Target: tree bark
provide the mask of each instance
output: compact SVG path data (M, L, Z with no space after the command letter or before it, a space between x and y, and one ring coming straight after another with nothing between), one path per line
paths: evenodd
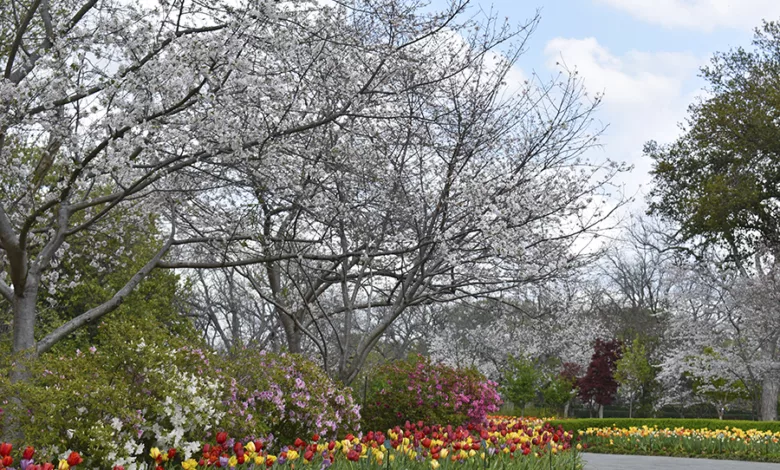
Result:
M604 415L604 406L601 404L599 404L599 418L602 419L603 419Z
M24 289L20 292L14 291L13 302L13 335L12 346L13 362L9 377L12 385L28 381L30 377L29 361L35 358L36 352L34 331L36 315L38 283L34 277L28 277ZM2 441L18 442L23 436L19 420L22 403L21 397L16 389L9 398L11 409L4 413Z
M780 378L777 371L774 367L770 367L766 372L762 380L762 385L759 409L759 419L762 421L772 421L777 420L777 406L778 394L780 391ZM766 341L761 350L762 359L771 364L774 363L777 347L777 339L773 338L770 340Z
M777 407L778 393L780 393L780 380L773 374L771 373L764 377L762 384L760 408L760 421L772 421L777 420Z

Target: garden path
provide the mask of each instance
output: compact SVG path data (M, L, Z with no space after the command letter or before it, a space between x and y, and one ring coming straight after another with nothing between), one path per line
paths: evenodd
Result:
M780 464L706 459L645 456L597 454L583 453L582 456L585 461L585 470L776 470L780 469Z

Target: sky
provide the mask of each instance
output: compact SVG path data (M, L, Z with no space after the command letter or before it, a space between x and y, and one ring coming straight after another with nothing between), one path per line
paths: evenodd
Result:
M651 184L651 162L642 156L642 147L647 140L669 143L680 133L679 124L684 121L688 105L701 95L705 83L699 76L699 69L708 63L714 52L750 46L754 30L764 20L780 19L780 0L771 0L473 0L475 12L481 9L520 24L540 10L541 22L527 44L528 50L517 64L523 77L534 73L550 79L558 70L555 63L560 61L579 72L589 93L604 92L604 102L594 117L608 126L601 140L602 146L592 151L591 158L609 158L634 165L632 173L620 179L626 195L637 197L632 210L642 210L646 194Z

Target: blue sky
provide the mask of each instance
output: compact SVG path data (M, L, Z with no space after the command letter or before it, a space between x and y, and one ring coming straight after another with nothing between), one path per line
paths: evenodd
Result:
M641 210L643 195L651 181L650 164L640 153L646 140L669 142L679 133L678 123L684 120L687 106L700 94L704 83L698 76L699 68L707 63L714 52L740 46L749 47L754 28L760 25L762 19L780 19L780 0L540 0L534 1L490 0L472 0L474 13L481 7L518 24L533 16L537 9L541 9L541 23L528 44L529 51L517 64L526 77L534 72L545 78L555 73L555 61L561 59L581 74L589 91L605 93L604 103L596 117L609 126L602 139L603 147L593 151L592 158L610 158L635 165L634 171L621 179L626 194L639 197L633 209Z

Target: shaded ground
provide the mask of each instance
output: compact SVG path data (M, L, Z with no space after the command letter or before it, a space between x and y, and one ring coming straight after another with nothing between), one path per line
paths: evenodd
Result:
M582 457L585 462L585 470L718 470L780 470L780 464L704 459L644 456L599 454L583 453Z

